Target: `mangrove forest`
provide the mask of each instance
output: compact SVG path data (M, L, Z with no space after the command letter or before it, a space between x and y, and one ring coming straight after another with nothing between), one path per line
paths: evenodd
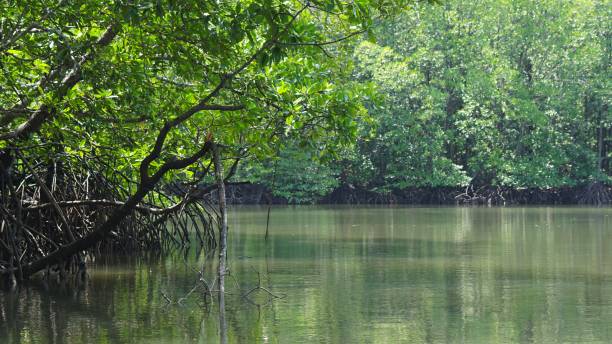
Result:
M422 343L612 342L612 266L607 247L612 241L612 116L611 112L612 2L603 0L229 0L0 0L0 329L0 343L61 343L238 342Z

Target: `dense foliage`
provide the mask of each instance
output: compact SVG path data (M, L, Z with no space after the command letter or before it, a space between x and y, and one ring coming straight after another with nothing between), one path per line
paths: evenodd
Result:
M185 156L212 134L218 142L236 149L250 148L250 153L266 153L275 141L296 129L302 138L318 138L325 134L327 143L348 142L352 120L362 110L351 82L342 82L341 61L329 59L313 44L341 38L368 28L374 9L366 2L344 4L336 1L307 3L278 1L192 2L156 1L101 3L97 1L82 1L71 4L17 1L3 6L2 65L4 75L0 102L2 110L3 144L17 135L37 134L28 138L28 145L61 142L68 154L101 150L114 157L112 168L129 174L149 152L157 138L157 131L166 123L206 100L197 113L182 121L167 136L164 150L152 164L153 169L166 160ZM53 108L35 128L20 133L19 125L42 106ZM95 42L108 28L115 32L107 47L97 49ZM78 83L63 85L72 72L79 74Z
M338 182L381 193L412 188L467 187L539 188L544 189L576 187L593 183L609 183L612 170L612 116L609 111L611 83L610 62L612 52L611 19L612 7L608 1L476 1L454 0L438 5L422 5L391 20L381 22L377 30L377 43L365 39L355 47L353 59L356 65L353 78L376 88L383 101L369 103L369 112L374 122L362 123L360 137L353 150L332 161L330 166L343 166L336 176Z
M222 168L213 173L213 158L224 156L230 178L240 159L263 160L277 152L280 142L291 142L302 147L316 147L316 151L332 151L351 142L357 134L357 119L367 113L362 104L369 90L351 76L345 43L372 30L374 21L405 8L409 2L368 0L352 1L286 1L276 0L224 1L125 0L31 1L11 0L0 3L0 186L1 192L0 273L27 275L84 250L111 236L126 249L155 246L180 236L182 243L188 238L188 226L210 225L213 213L201 200L210 194L213 174L223 187ZM215 239L208 226L209 240ZM174 226L165 226L168 220L174 221Z
M355 190L382 195L418 188L530 188L551 189L586 186L593 202L609 201L610 174L612 119L610 111L611 4L604 0L559 1L431 1L371 0L349 1L209 1L140 0L8 1L0 4L0 240L0 273L29 274L81 252L110 237L126 249L157 246L162 242L187 240L189 226L205 226L206 240L214 242L213 213L206 202L215 188L223 188L222 165L226 164L227 176L263 185L292 203L314 202L339 190Z

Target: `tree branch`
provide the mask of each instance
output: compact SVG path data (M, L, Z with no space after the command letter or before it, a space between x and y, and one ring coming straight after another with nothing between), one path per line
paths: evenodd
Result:
M164 163L157 172L151 177L141 181L136 192L123 203L113 210L107 219L94 230L88 234L78 239L67 245L62 246L53 252L35 261L29 263L21 267L24 276L28 276L44 268L76 253L88 249L104 238L126 218L132 210L138 207L138 205L163 176L168 170L184 168L195 162L212 149L213 143L208 140L202 147L202 148L192 155L186 158ZM0 274L12 273L16 268L9 268L0 270ZM169 208L180 207L180 203Z
M247 68L252 62L256 60L259 55L276 44L276 41L281 34L287 32L293 23L297 18L308 6L304 6L294 14L285 28L276 35L267 41L241 65L230 73L223 76L215 88L207 95L201 99L199 103L193 106L183 113L164 125L158 134L155 145L152 151L145 157L141 163L139 172L141 180L145 180L149 178L148 170L151 163L159 157L168 134L171 129L188 119L198 112L204 110L215 110L212 105L207 104L211 99L215 98L226 85L226 83Z
M24 276L28 276L50 265L58 262L76 253L90 248L103 239L125 219L139 204L161 179L165 173L171 170L182 169L196 162L213 149L215 145L212 140L206 141L198 151L188 157L165 162L153 175L149 176L148 169L150 163L160 155L168 132L174 127L185 121L201 110L234 110L230 107L216 108L207 103L213 98L225 87L226 83L249 66L261 53L273 46L282 33L286 33L297 18L306 8L305 5L294 14L283 30L266 42L249 58L232 72L223 76L217 86L197 104L171 121L166 123L159 131L154 148L141 163L140 170L140 181L136 190L124 203L113 209L105 221L100 224L91 232L67 245L62 246L53 252L21 267ZM0 136L0 140L23 137L38 129L45 119L51 116L51 109L43 105L32 117L13 132ZM59 94L63 97L80 79L79 73L80 65L88 59L88 54L82 58L80 63L64 78ZM100 45L108 45L116 35L116 28L110 27L100 39ZM14 268L0 269L0 274L9 274L16 270ZM220 179L219 184L223 185L224 179Z
M94 206L109 206L116 207L125 205L125 202L102 199L97 200L84 200L62 201L56 201L57 206L62 207ZM144 213L159 215L169 213L177 209L183 202L181 202L166 208L149 207L138 205L133 209ZM23 208L25 212L38 210L56 206L51 203L43 203L41 204L36 204Z
M33 113L28 119L11 132L0 135L0 140L20 139L26 137L31 133L38 131L42 125L48 118L53 117L55 111L54 107L44 104ZM83 64L93 58L95 49L93 49L82 56L79 62L75 64L71 70L63 78L55 95L56 100L60 100L64 98L67 93L71 89L82 79L81 70ZM94 47L104 47L111 43L118 33L120 26L117 24L111 24L106 30L99 39L95 42Z
M276 44L286 46L312 46L321 47L327 45L331 45L348 39L357 35L359 35L364 33L368 30L363 29L358 31L352 32L345 36L333 40L322 42L276 42Z

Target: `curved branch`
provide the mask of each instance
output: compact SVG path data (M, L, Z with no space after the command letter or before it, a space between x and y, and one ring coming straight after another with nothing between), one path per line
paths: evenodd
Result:
M159 156L168 133L172 128L187 120L199 111L211 108L209 101L218 95L221 90L225 87L226 83L249 66L263 52L274 45L280 34L288 31L295 20L306 8L305 6L294 14L284 29L264 44L247 60L231 73L225 75L214 89L196 105L166 124L159 131L154 148L141 163L140 170L140 180L137 190L124 203L113 209L105 221L100 224L90 233L72 242L37 260L21 266L21 270L26 277L66 258L78 252L86 250L105 238L114 229L133 211L168 171L184 168L196 162L213 149L215 145L212 140L206 141L198 151L188 157L165 162L153 175L149 176L148 169L151 162ZM45 119L51 116L52 109L43 106L28 121L11 133L0 136L0 140L23 137L38 129ZM69 73L63 81L60 94L64 94L81 79L78 70L81 64L78 64L73 73ZM100 39L100 45L109 44L116 35L115 28L111 26ZM0 274L9 274L15 271L15 268L0 269ZM82 64L88 59L87 55L81 60ZM219 184L223 185L222 179Z
M214 89L207 95L201 99L199 103L193 106L183 113L164 125L158 134L154 148L142 161L140 167L140 176L141 180L147 180L149 176L148 172L150 164L159 157L168 134L170 130L190 118L199 111L208 110L223 110L212 105L208 104L210 100L216 97L226 85L226 84L243 71L261 55L266 50L274 46L277 42L278 37L289 30L291 26L298 17L308 6L304 6L293 15L291 19L282 31L280 31L273 37L267 41L243 63L230 73L224 75Z
M216 93L214 91L204 98L196 105L192 107L171 121L166 123L159 132L153 150L142 160L140 167L140 176L141 180L145 180L149 178L148 170L151 163L160 156L165 141L170 130L200 111L210 110L227 111L237 111L243 109L245 105L229 105L205 104L220 91L221 87L217 86Z
M31 133L38 131L44 122L55 114L55 108L44 103L40 108L33 113L28 119L11 132L0 135L0 140L4 140L17 139L26 137ZM94 49L82 56L79 62L65 75L60 84L57 92L55 96L58 101L65 97L69 90L73 88L82 78L81 71L83 64L92 59L96 50ZM120 26L116 23L109 26L99 39L95 42L94 47L103 47L109 45L119 32Z
M62 246L48 255L22 266L23 275L28 276L44 268L76 253L90 248L98 242L102 240L128 216L132 210L136 209L144 198L163 176L163 174L170 170L184 168L192 164L201 158L212 149L213 145L212 141L207 141L202 148L192 155L186 158L164 163L157 172L151 177L141 181L136 192L123 203L113 210L107 219L88 234L74 241L67 245ZM9 268L0 270L0 274L6 274L15 271L15 268ZM183 204L180 203L170 208L177 207Z

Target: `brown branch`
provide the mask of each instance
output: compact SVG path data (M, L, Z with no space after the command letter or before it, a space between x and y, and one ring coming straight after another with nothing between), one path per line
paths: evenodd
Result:
M23 208L23 211L33 211L57 206L63 208L67 207L90 206L96 207L99 206L110 206L114 207L123 206L125 202L102 199L98 199L96 200L83 200L61 201L56 202L55 204L49 203L34 204ZM148 207L139 205L135 206L134 210L152 214L162 214L170 212L174 210L180 204L177 204L166 208Z
M91 232L67 245L61 247L46 256L20 267L24 276L28 276L52 264L56 263L81 251L86 250L102 240L126 218L140 203L168 171L184 168L196 162L213 149L215 144L211 141L206 141L200 149L190 156L165 162L153 175L149 176L148 169L150 163L160 156L168 132L174 127L185 121L199 111L212 108L208 102L219 94L226 84L230 80L249 66L264 51L273 46L280 34L288 31L295 20L307 8L304 6L294 14L284 29L268 41L240 66L231 73L225 75L214 89L196 105L163 126L159 131L154 148L141 163L140 170L140 180L137 190L121 205L113 209L105 221L100 224ZM52 111L43 105L28 121L11 133L0 136L3 140L22 137L38 129L42 123L50 114L40 113L41 110ZM64 94L80 80L79 73L69 73L63 81L60 94ZM99 41L101 45L110 43L116 34L115 29L111 26ZM16 270L14 268L0 269L0 274L11 274ZM224 180L221 176L217 172L219 188L224 189ZM221 164L217 163L216 168L222 168ZM80 65L74 69L80 69Z
M4 140L17 139L26 137L31 133L38 131L44 122L48 119L53 116L55 112L55 108L44 103L40 108L33 113L28 119L11 132L0 135L0 140ZM82 78L81 71L83 64L93 58L95 49L82 56L79 62L75 64L61 82L55 96L57 100L63 99L70 89L72 89ZM106 30L99 39L95 42L94 46L103 47L111 43L118 33L120 26L117 24L111 24Z
M241 65L233 71L223 76L217 86L197 104L186 111L171 121L166 123L162 128L158 134L154 148L142 161L140 167L140 176L141 180L145 180L149 178L148 170L151 162L158 158L161 152L169 131L174 127L185 121L198 112L204 110L223 110L207 103L212 99L215 98L226 85L226 83L244 70L253 62L257 59L259 55L276 44L277 38L283 33L287 32L297 17L307 8L304 6L294 14L284 30L280 32L274 37L267 41ZM224 109L228 111L234 111L230 110Z
M352 32L344 36L337 39L332 40L323 42L276 42L276 44L286 46L312 46L321 47L327 45L331 45L348 39L357 35L359 35L364 33L368 30L363 29L358 31Z
M35 261L29 263L21 267L25 277L43 269L47 266L58 262L81 251L88 249L103 239L125 219L138 205L168 170L185 168L198 160L211 150L212 146L212 142L208 141L195 153L187 158L170 161L163 164L158 171L151 177L141 181L136 192L123 203L113 210L107 219L94 230L88 234L78 239L67 245L62 246L53 252ZM0 270L0 274L9 274L15 271L15 268L9 268Z
M229 180L236 174L238 164L240 160L240 156L234 160L234 162L230 168L229 172L225 175L224 182L225 185L235 185L246 184L249 182L242 182L230 183ZM218 184L213 184L202 188L196 189L192 197L202 197L207 194L218 188Z
M116 207L123 206L126 202L103 199L94 200L88 199L86 200L58 201L55 204L51 203L31 204L21 210L25 212L33 211L57 206L63 208L85 206L98 207L102 206ZM139 205L134 206L134 210L144 213L155 215L165 215L176 211L195 199L194 195L188 193L180 202L166 208L150 207ZM225 185L230 185L245 184L250 182L244 182L232 183L226 182ZM203 194L198 191L198 195Z
M42 26L41 23L48 19L53 12L51 8L47 7L44 13L38 21L33 22L25 28L21 30L17 30L12 33L0 47L0 52L3 52L8 49L24 35L32 32L37 29L41 29ZM66 0L61 0L56 4L56 8L61 8L65 4ZM22 17L24 14L22 12Z
M219 92L223 86L223 80L215 89L205 97L196 105L192 107L171 121L166 123L159 132L153 150L142 160L140 167L140 176L141 180L145 180L149 178L149 167L152 162L159 157L168 134L172 128L178 125L188 119L199 111L209 110L230 111L235 111L243 109L245 105L223 105L207 104L207 102Z
M65 215L57 203L57 202L51 191L49 190L47 186L38 175L36 172L25 158L20 152L19 150L15 150L17 154L24 164L34 177L36 182L39 186L45 195L49 200L54 209L57 213L61 221L65 228L64 233L68 242L71 242L75 240L75 238L72 232Z

